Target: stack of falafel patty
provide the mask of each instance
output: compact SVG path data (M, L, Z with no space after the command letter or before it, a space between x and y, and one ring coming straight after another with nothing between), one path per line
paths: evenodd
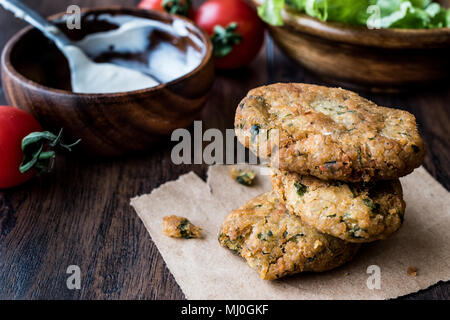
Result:
M398 230L403 222L405 209L399 177L409 174L423 162L425 147L417 128L415 116L402 110L380 107L350 91L305 84L275 84L251 90L239 105L236 112L235 129L238 140L262 159L266 159L272 168L272 185L274 190L259 196L228 215L221 228L218 238L221 244L241 255L251 267L258 271L262 279L270 280L305 271L321 272L335 268L351 260L362 243L385 239Z

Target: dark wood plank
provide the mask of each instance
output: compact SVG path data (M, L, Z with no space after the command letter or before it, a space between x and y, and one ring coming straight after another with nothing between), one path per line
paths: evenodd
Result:
M144 155L114 159L88 159L65 156L59 158L53 173L37 178L22 186L10 190L0 191L0 299L183 299L184 296L137 216L129 205L129 199L135 195L149 192L163 183L191 170L205 178L207 165L177 166L170 161L171 143L166 143ZM222 130L233 127L234 111L238 102L249 89L262 84L280 81L296 81L321 83L319 79L295 64L282 54L269 41L267 48L251 66L235 73L219 73L210 99L202 115L203 129L218 128ZM401 106L416 114L429 147L429 153L426 160L426 167L442 184L449 188L449 108L449 88L396 96L364 95L386 106ZM131 5L139 1L111 0L89 0L69 1L42 0L38 2L27 0L35 8L48 15L64 10L70 4L78 4L82 6L99 6L124 4ZM0 10L0 48L23 24ZM449 299L449 284L440 283L427 290L405 297L409 299ZM82 288L77 292L66 289L66 267L72 264L80 265L82 273ZM5 101L0 93L0 103Z
M170 168L170 153L166 147L146 157L92 162L64 157L60 158L54 172L15 189L0 192L0 299L46 299L50 298L65 299L106 299L111 298L136 299L182 299L184 296L163 261L144 228L129 205L130 197L150 191L162 183L190 170L182 167ZM132 5L130 1L46 1L25 1L41 12L48 15L63 11L70 4L78 4L86 6L99 6L127 4ZM14 32L25 25L6 13L0 10L0 25L5 32L1 33L0 48ZM66 267L71 264L80 265L82 273L82 288L79 292L66 289Z

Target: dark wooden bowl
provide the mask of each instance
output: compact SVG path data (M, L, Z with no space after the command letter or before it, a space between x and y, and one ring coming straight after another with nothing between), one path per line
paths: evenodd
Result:
M191 22L188 29L203 42L206 48L202 63L192 72L173 81L148 89L124 93L110 94L77 94L70 91L70 73L66 59L51 42L45 39L39 31L30 27L26 28L13 37L5 46L2 56L2 82L7 101L13 106L31 112L46 128L56 131L63 127L68 141L81 138L82 142L77 149L92 154L104 156L116 156L131 152L146 150L176 129L189 126L199 114L206 101L214 80L214 66L212 58L212 45L208 36ZM111 25L103 25L98 20L95 24L84 19L88 16L103 13L134 15L170 23L175 19L190 21L182 17L151 11L115 7L111 8L91 9L83 10L82 30L68 30L63 23L60 28L71 38L77 40L90 33L112 29ZM63 14L51 16L51 20L61 18Z
M364 89L372 91L401 91L428 84L439 83L448 79L450 75L450 28L418 30L412 29L387 29L371 30L363 26L355 26L338 23L323 22L306 15L291 12L284 10L284 25L280 27L269 26L270 33L275 42L286 54L305 67L317 73L330 82L347 87ZM262 0L252 0L254 5L260 4Z

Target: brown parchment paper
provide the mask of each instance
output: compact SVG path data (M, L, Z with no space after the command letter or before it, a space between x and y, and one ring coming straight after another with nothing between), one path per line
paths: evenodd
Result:
M230 179L227 166L212 166L209 170L207 184L192 172L183 176L176 181L166 183L150 194L132 199L131 203L142 220L170 270L188 299L384 299L397 297L423 289L441 280L450 280L450 194L422 168L417 169L410 175L401 179L407 206L404 225L401 230L387 240L364 245L355 260L333 271L322 273L306 273L275 281L265 281L259 278L256 272L249 268L244 260L218 244L217 231L228 212L243 205L248 200L263 192L271 189L269 176L258 174L256 184L251 187L243 186ZM188 240L168 238L162 234L162 217L170 214L184 216L203 228L205 238ZM367 283L372 274L367 273L367 268L373 264L380 268L380 289L369 289ZM415 278L406 273L409 266L417 267L418 274ZM260 167L252 168L260 173Z

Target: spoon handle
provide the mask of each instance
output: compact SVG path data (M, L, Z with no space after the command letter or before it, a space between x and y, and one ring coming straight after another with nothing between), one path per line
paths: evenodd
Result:
M35 11L20 1L18 0L0 0L0 5L6 10L10 11L15 14L16 17L25 21L32 25L44 33L45 36L55 42L59 46L63 46L71 44L71 41L67 38L65 34L60 31L57 27L48 21Z

